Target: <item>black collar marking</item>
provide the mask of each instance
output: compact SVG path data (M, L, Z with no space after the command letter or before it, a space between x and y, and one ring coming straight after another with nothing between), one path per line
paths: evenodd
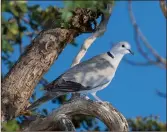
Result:
M106 53L112 58L114 58L114 55L109 52Z

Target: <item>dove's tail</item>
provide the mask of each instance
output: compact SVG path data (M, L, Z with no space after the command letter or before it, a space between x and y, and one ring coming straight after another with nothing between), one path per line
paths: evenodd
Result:
M28 107L27 110L32 110L36 108L40 105L50 100L58 97L62 95L64 95L64 93L58 93L53 95L47 94L37 100Z

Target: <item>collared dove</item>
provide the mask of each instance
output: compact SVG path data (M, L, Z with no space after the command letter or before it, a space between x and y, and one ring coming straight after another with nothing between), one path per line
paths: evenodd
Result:
M132 53L130 44L127 42L123 41L114 45L110 51L109 52L98 55L90 59L80 63L71 68L61 75L55 80L46 86L45 89L47 91L45 95L36 101L29 107L27 108L30 110L47 101L69 93L80 93L87 94L89 93L93 95L96 100L101 102L100 98L96 96L96 92L101 90L108 86L112 80L115 74L117 68L124 55L129 53L134 54Z

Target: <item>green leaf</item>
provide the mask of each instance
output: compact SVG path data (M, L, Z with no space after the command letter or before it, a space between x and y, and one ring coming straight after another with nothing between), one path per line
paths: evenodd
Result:
M74 2L70 1L64 1L64 4L66 8L72 9L74 6Z
M18 17L19 16L19 12L16 10L16 6L14 2L15 1L10 1L9 4L10 5L10 9L11 13L12 13L16 16Z
M68 9L63 9L62 11L61 9L62 15L61 17L63 21L64 20L66 22L68 22L70 18L70 16L71 18L73 14L71 14L73 13L67 10Z
M3 39L2 40L2 51L7 53L8 52L13 52L13 47L12 46L7 40Z
M9 2L5 1L3 1L2 4L2 12L9 10Z
M20 9L21 9L22 13L26 13L27 11L27 1L18 1L17 3L19 4L17 4Z
M18 30L18 25L15 23L13 23L9 25L8 28L13 35L17 35L19 31Z
M3 123L2 125L4 130L7 131L18 131L20 127L19 126L16 120L11 120L6 123Z

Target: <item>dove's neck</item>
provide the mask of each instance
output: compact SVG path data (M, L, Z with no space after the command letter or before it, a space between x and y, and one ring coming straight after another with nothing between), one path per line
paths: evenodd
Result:
M115 53L111 51L109 52L115 57L111 59L112 65L114 65L115 68L117 68L124 55L124 54L119 53Z

